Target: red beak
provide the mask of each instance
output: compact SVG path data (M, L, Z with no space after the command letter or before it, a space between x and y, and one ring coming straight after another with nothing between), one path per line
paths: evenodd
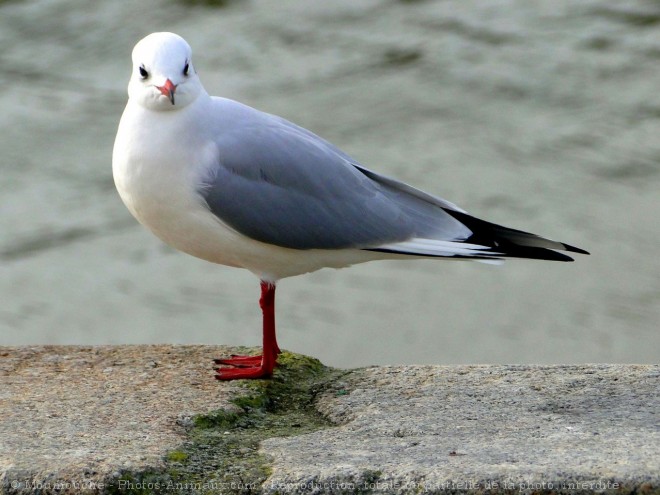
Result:
M172 105L175 103L174 96L175 91L177 86L172 83L168 78L163 86L156 86L157 89L171 101Z

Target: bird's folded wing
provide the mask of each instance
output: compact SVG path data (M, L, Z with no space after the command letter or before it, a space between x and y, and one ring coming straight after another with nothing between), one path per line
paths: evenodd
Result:
M237 231L253 239L278 246L296 249L335 249L348 248L371 249L419 238L434 239L449 242L462 242L473 233L461 222L446 212L444 208L459 210L456 206L399 182L376 174L358 165L347 155L329 143L308 131L276 117L263 113L264 117L221 133L216 140L219 153L218 162L212 166L199 191L211 210L217 217Z

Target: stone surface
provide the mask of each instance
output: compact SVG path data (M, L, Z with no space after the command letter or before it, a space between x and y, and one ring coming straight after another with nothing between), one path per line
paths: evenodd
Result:
M378 493L484 492L495 493L564 492L660 493L660 365L582 365L578 366L429 366L375 367L339 373L317 395L316 408L335 425L298 436L263 439L261 450L269 464L267 481L251 488L258 493L353 493L360 490ZM0 347L0 493L53 493L57 481L70 492L108 492L122 472L147 473L163 469L167 456L185 442L193 416L221 408L238 409L230 401L247 390L242 382L219 383L214 380L210 358L230 352L223 346L81 346Z
M228 354L228 348L216 346L78 346L0 347L0 488L23 489L27 493L37 493L39 485L54 486L59 482L65 486L95 489L115 473L162 467L165 455L183 442L185 427L192 416L221 408L233 408L228 399L240 393L234 384L217 384L213 377L212 358Z
M387 493L449 491L515 491L550 490L567 492L605 490L625 494L639 488L660 491L660 366L611 365L582 365L578 366L419 366L370 368L354 372L326 392L317 403L319 410L341 426L303 436L265 440L262 449L274 458L274 472L265 485L269 493L305 493L313 486L321 493L335 493L337 486Z

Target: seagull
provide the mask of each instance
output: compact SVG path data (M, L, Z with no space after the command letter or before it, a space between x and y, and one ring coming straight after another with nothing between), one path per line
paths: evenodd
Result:
M280 279L315 271L325 267L339 268L375 260L433 258L501 263L506 257L564 261L574 260L560 251L588 254L584 249L478 219L450 202L368 169L337 147L308 130L282 118L226 98L210 96L203 87L192 60L192 49L182 37L168 32L151 33L137 43L132 52L132 72L128 86L129 98L118 127L112 161L115 185L122 200L132 215L164 242L178 250L213 263L247 269L260 279L263 320L263 353L259 356L232 356L216 359L215 378L222 380L266 378L272 376L280 352L275 333L275 287Z

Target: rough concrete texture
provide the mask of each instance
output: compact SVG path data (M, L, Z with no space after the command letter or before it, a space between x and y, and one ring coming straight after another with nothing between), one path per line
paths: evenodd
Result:
M601 491L621 492L660 492L660 367L627 365L579 365L573 366L419 366L372 368L356 371L336 384L317 401L317 408L340 426L303 436L266 440L261 448L274 458L274 472L266 484L267 492L305 493L314 486L318 493L334 493L337 488L371 490L382 493L451 491L498 492L558 491L567 493Z
M298 436L264 439L261 450L270 463L265 483L250 487L255 493L428 493L437 492L474 493L565 492L660 493L660 367L648 365L583 365L575 366L415 366L360 369L338 375L317 394L316 408L336 425ZM65 346L0 348L0 493L54 493L55 482L67 483L68 492L112 492L113 480L125 472L154 472L163 466L169 454L184 442L192 417L218 408L237 409L230 401L247 390L241 383L218 383L213 378L210 358L229 352L227 348L210 346L157 346L77 347ZM189 486L188 493L203 492Z
M162 466L165 455L184 441L185 428L193 416L221 408L236 409L228 400L241 392L235 384L218 385L213 377L212 358L229 354L228 348L217 346L146 346L85 346L0 347L0 489L23 493L40 493L39 489L60 486L71 488L71 492L104 488L104 481L126 470L156 469Z

